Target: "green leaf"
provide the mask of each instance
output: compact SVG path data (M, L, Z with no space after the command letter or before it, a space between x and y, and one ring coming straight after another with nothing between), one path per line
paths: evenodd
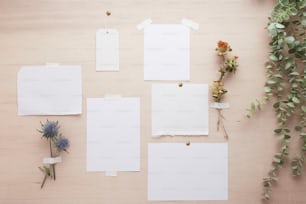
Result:
M287 106L291 108L294 108L295 107L294 103L290 102L286 104L288 105Z
M291 67L291 62L287 62L285 65L284 69L287 70Z
M279 108L280 104L280 102L277 102L273 104L273 106L275 109Z
M289 135L285 135L284 139L287 141L289 141L291 138L291 136Z
M273 162L280 164L282 163L282 160L280 158L274 157L273 160Z
M277 82L275 81L271 79L270 78L267 82L267 84L275 84Z
M281 79L283 78L283 76L279 74L274 74L276 75L272 75L275 77Z
M302 106L301 108L304 113L306 112L306 106Z
M282 132L282 128L278 128L280 129L275 129L274 132L278 134Z
M267 200L271 199L270 198L269 194L267 193L264 194L264 199Z
M280 29L285 28L285 26L279 23L275 23L275 27Z
M294 43L295 39L293 36L289 36L285 38L285 42L290 45L293 43Z
M288 75L291 76L298 76L301 75L297 72L292 72Z
M273 55L270 55L269 59L270 57L270 60L274 61L278 61L279 59L279 58L272 54Z
M264 92L267 93L271 92L271 88L267 86L264 87Z
M299 104L300 102L300 101L297 97L293 97L292 100L294 103Z

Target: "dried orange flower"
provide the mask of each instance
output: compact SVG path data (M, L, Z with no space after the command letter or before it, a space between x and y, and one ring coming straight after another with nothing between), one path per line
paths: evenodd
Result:
M217 43L218 47L217 46L216 50L218 53L218 55L225 55L229 52L232 51L232 50L228 43L224 41L220 41L222 40L218 41L218 45Z

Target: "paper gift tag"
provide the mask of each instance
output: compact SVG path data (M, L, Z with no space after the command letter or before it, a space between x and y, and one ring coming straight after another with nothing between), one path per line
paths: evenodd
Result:
M119 34L117 30L113 29L98 29L96 33L96 71L119 71Z

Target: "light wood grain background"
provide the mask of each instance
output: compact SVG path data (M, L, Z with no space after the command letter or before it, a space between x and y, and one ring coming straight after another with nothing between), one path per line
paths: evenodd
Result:
M147 142L225 142L222 132L216 132L217 112L213 109L209 109L209 136L197 137L165 137L157 139L151 139L151 101L150 89L152 82L143 81L143 32L137 30L135 26L140 22L149 17L156 23L179 23L184 16L201 24L199 31L191 31L191 83L210 83L218 77L217 71L219 62L214 50L217 40L227 40L232 45L233 53L239 56L240 67L236 74L226 80L226 86L229 92L224 100L231 104L231 109L224 111L227 129L230 135L229 143L229 201L219 201L177 202L181 204L192 203L261 204L261 181L270 168L272 156L277 149L277 140L272 133L275 123L272 110L268 106L260 113L250 120L245 118L245 110L253 100L262 98L265 75L264 63L267 59L269 38L265 29L267 18L274 4L273 0L116 0L0 0L0 161L0 202L5 204L20 203L38 204L42 203L85 204L147 204ZM120 94L124 96L141 96L141 173L119 172L117 177L107 177L102 173L86 173L86 97L102 97L105 94ZM47 62L82 65L83 93L83 114L79 116L29 116L23 117L17 116L17 104L16 87L17 73L22 65L41 65ZM41 165L42 158L48 155L48 145L40 136L36 130L47 118L51 120L59 120L62 132L71 140L70 154L64 155L64 163L57 165L57 182L48 180L44 189L39 188L43 176L37 167ZM95 31L104 26L106 9L113 13L106 22L107 26L118 29L120 33L120 72L95 72ZM286 165L282 171L278 185L273 190L272 204L306 204L305 190L306 179L291 179L290 166ZM298 145L298 139L292 141L291 153L295 153L294 147ZM153 202L162 204L176 202Z

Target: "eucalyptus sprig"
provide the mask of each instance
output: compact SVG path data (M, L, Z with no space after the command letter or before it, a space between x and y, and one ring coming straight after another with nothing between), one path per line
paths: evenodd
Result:
M214 81L212 87L212 95L215 101L215 102L220 103L224 95L228 92L224 87L224 79L228 74L233 73L237 70L238 66L238 61L237 63L238 56L228 57L228 53L232 51L232 49L228 43L224 41L218 41L216 50L217 54L221 57L223 61L218 71L219 71L220 75L217 81ZM225 128L224 123L224 116L222 115L221 108L215 108L218 110L218 113L217 130L219 130L219 126L221 125L223 130L225 134L225 137L228 138L228 134Z
M306 66L305 68L306 46L305 32L306 24L305 14L306 0L277 0L274 8L269 19L267 29L271 39L269 44L270 48L270 52L268 61L266 65L266 82L264 88L264 98L262 102L259 101L253 102L248 110L247 116L250 117L258 111L262 109L262 105L265 104L273 97L273 107L278 124L273 133L278 137L281 142L280 149L274 156L272 162L272 167L268 174L263 180L263 200L269 200L273 185L278 180L277 176L280 169L288 160L290 140L293 135L293 130L297 131L302 140L302 146L298 152L298 156L291 161L293 176L300 176L302 172L302 168L305 162L306 148L305 119L306 107L305 99L306 93ZM292 125L288 122L297 120L296 124Z
M68 139L62 136L62 135L59 131L60 127L58 121L50 121L48 120L44 123L41 122L41 129L37 131L40 132L43 138L49 141L49 145L50 157L53 158L59 156L62 151L66 152L70 145L70 143ZM48 177L49 177L55 180L56 180L55 165L55 163L53 163L48 166L44 165L43 167L37 167L43 172L44 176L43 180L41 186L42 189Z

